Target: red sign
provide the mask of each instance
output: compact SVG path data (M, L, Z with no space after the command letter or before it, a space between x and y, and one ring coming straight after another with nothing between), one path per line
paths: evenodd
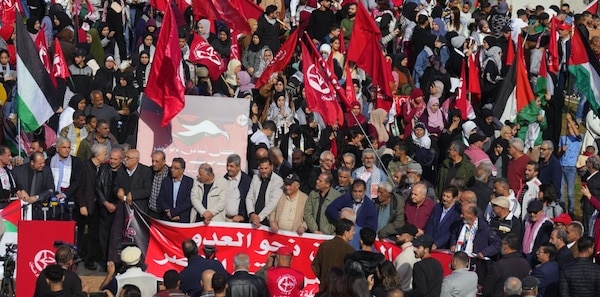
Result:
M74 243L75 221L19 221L18 226L18 251L16 291L16 296L33 296L34 293L36 280L42 270L47 266L55 263L54 257L56 249L54 246L54 241L61 241L70 243Z

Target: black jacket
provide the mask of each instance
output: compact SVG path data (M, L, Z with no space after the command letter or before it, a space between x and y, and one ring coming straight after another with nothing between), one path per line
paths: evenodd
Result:
M561 270L559 281L560 296L565 297L569 296L578 297L585 297L600 296L600 268L589 259L585 258L576 258L574 262Z
M111 203L115 203L119 200L116 196L116 189L114 186L112 171L111 167L107 164L102 164L99 170L96 178L95 187L95 191L97 202L101 204L107 201ZM120 167L117 171L122 171L124 167Z
M529 264L525 258L518 252L505 255L493 265L492 272L488 272L488 275L484 283L484 296L503 297L503 287L504 283L508 277L516 277L520 279L528 275L530 271Z
M228 296L233 297L268 297L269 293L265 283L264 279L254 275L248 273L248 271L240 271L235 272L228 280L229 289Z
M142 164L138 164L137 167L131 177L129 177L127 171L124 169L118 172L117 177L114 182L114 186L118 189L122 187L126 196L131 191L133 202L139 207L142 212L147 213L149 208L148 206L149 198L151 194L152 186L152 170L148 167Z
M281 29L280 25L277 22L273 25L266 20L265 13L259 17L258 22L258 27L255 33L259 36L261 43L268 46L272 50L274 57L278 51L281 46L281 43L279 37L283 35L285 31Z

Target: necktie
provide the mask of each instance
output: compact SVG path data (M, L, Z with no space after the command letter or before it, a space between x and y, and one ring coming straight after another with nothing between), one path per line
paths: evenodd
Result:
M263 210L265 206L266 196L266 192L270 179L262 179L261 185L257 199L255 205L255 213L259 213Z
M36 194L36 190L37 176L37 172L34 171L32 180L30 188L30 192L29 195L32 196Z

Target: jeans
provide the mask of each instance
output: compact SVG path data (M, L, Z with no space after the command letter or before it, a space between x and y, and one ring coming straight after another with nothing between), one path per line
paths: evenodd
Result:
M568 200L568 213L573 214L574 212L574 197L575 183L577 172L577 168L574 166L563 166L562 169L563 174L561 188L561 200L565 203L564 193L566 188Z
M586 115L585 113L586 105L589 105L584 95L582 94L580 94L580 98L578 104L576 114L576 119L584 119L582 118Z

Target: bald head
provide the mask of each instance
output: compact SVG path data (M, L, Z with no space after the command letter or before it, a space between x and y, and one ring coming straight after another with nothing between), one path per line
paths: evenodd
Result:
M461 205L467 205L476 206L477 202L477 197L474 191L467 190L461 193L460 199Z
M206 269L202 274L202 277L201 284L203 288L204 291L211 291L213 290L212 285L212 278L215 273L215 271L210 269Z

